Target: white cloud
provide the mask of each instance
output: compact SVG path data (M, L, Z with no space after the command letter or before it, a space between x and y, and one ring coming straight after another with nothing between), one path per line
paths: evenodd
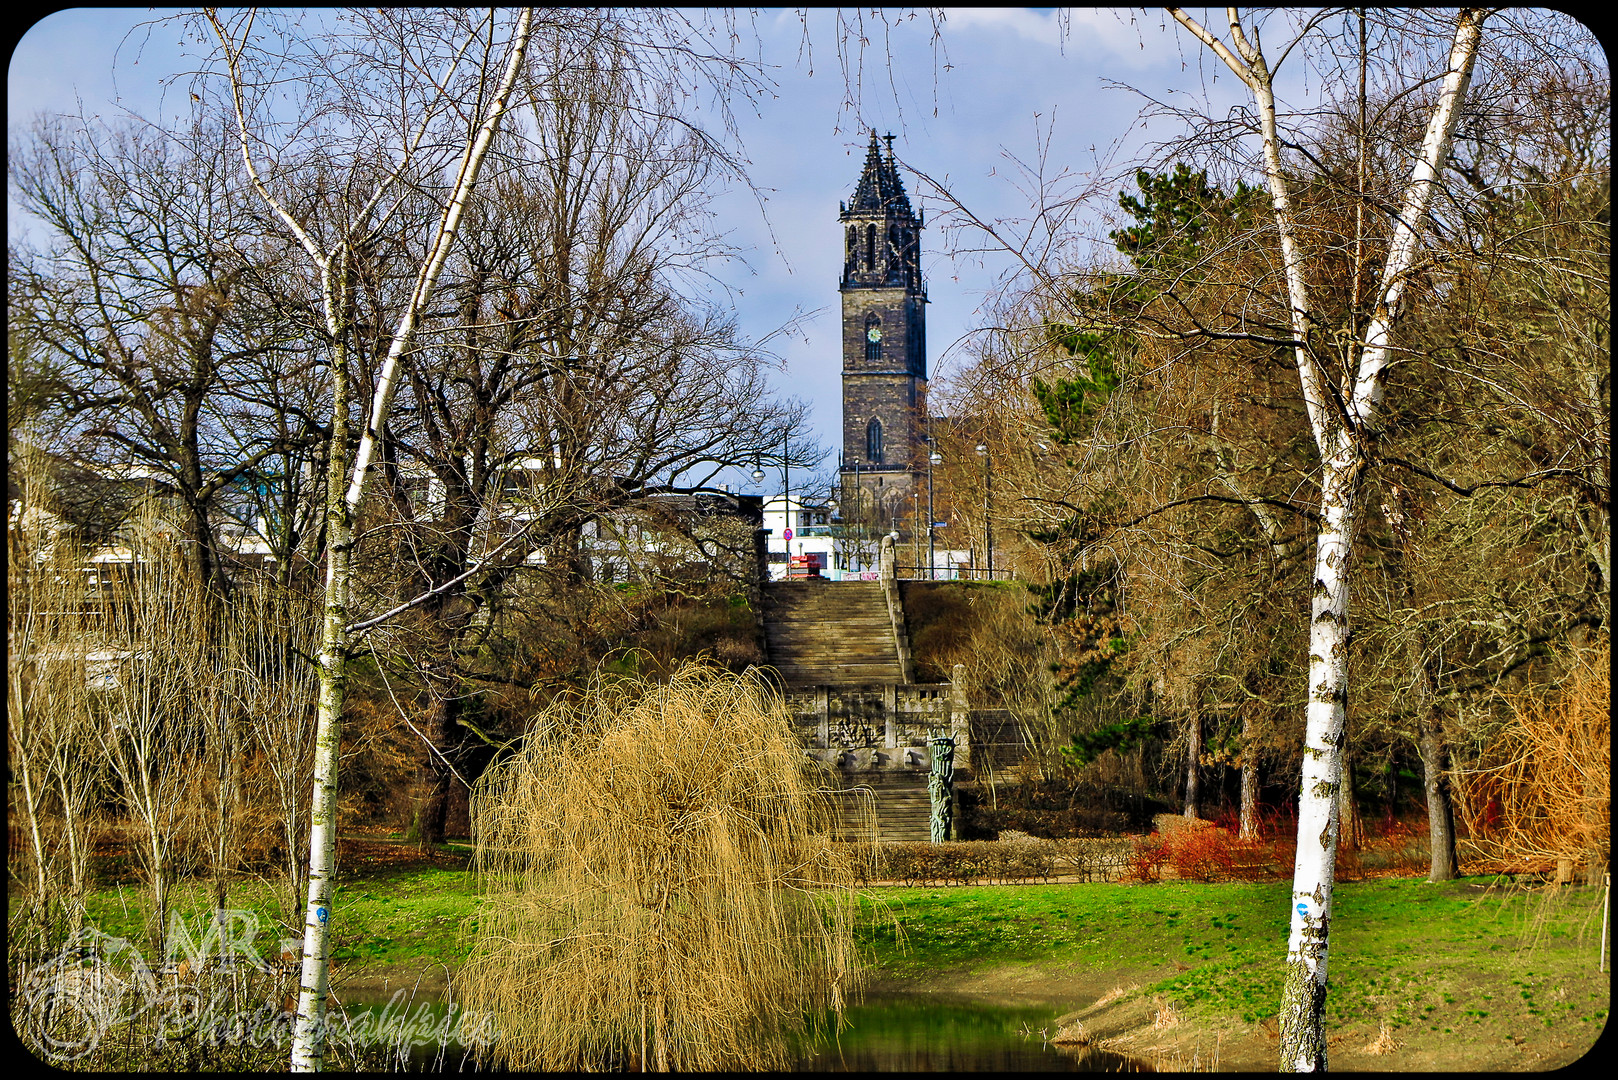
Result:
M1063 10L1018 8L947 8L944 26L946 37L958 45L983 46L996 32L1013 35L1022 41L1057 49L1068 58L1115 69L1139 70L1161 64L1177 47L1162 32L1164 19L1144 18L1136 11L1124 8L1079 8Z
M1026 8L947 8L945 12L944 30L946 34L956 31L1000 30L1008 31L1026 40L1055 47L1062 45L1062 32L1056 13L1051 11L1041 12Z

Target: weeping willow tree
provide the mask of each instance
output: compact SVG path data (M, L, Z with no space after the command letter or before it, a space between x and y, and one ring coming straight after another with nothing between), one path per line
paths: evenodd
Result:
M814 1035L861 979L853 938L858 864L872 850L832 842L839 812L796 743L784 703L761 679L693 664L680 669L668 683L599 685L581 699L549 708L521 752L485 773L473 795L474 831L483 902L473 954L464 971L466 1009L491 1016L498 1034L488 1057L519 1071L633 1066L658 1069L781 1068L793 1036Z

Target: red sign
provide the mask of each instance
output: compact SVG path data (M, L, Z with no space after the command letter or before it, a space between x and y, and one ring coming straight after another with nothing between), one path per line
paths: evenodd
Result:
M789 527L784 530L783 537L785 541L791 541L794 535L792 529Z
M824 563L823 553L809 553L801 555L790 556L788 578L820 578Z

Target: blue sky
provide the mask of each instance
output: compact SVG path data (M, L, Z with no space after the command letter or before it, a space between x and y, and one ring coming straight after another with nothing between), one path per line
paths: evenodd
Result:
M1240 86L1189 41L1158 13L1076 10L1065 29L1049 11L949 8L936 49L924 16L891 28L886 37L871 17L857 112L843 106L847 92L832 10L808 12L808 53L804 53L804 21L792 11L762 11L743 35L744 47L755 48L777 84L775 96L737 110L753 183L768 196L763 216L750 193L732 190L715 207L748 262L720 268L744 332L758 340L803 313L794 333L772 337L778 388L811 402L813 426L835 461L840 421L838 278L841 254L836 205L853 192L870 126L894 134L897 157L949 186L985 221L1027 218L1031 195L1018 187L1018 161L1033 164L1045 142L1048 175L1067 171L1070 190L1094 189L1081 217L1091 235L1105 238L1106 221L1149 141L1178 133L1144 129L1137 118L1142 98L1114 84L1128 84L1154 96L1187 92L1234 102ZM189 111L183 82L164 99L158 80L186 68L173 27L130 31L153 17L152 9L74 9L49 15L22 36L8 72L8 124L13 135L39 111L85 112L111 118L123 107L156 120ZM980 322L979 307L1009 263L1003 256L951 254L967 240L934 225L924 235L930 369L935 379L960 365L959 342ZM906 175L906 185L932 225L943 208L914 176ZM24 225L10 212L8 235Z

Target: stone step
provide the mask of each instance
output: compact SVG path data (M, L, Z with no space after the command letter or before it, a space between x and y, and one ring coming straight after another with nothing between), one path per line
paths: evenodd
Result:
M874 666L847 665L834 667L828 665L800 666L788 665L774 665L784 681L791 686L876 686L899 681L899 674L896 670Z
M799 632L808 632L855 627L870 632L884 634L891 633L891 621L885 613L870 615L862 613L817 613L810 615L795 613L770 617L765 624L768 629L788 629Z
M891 621L880 582L775 582L765 585L763 609L766 655L787 685L867 685L901 681L903 672L893 642Z
M891 621L885 613L818 613L808 614L795 612L771 616L765 624L770 627L787 627L812 629L854 624L881 632L886 631L891 627Z
M875 813L879 842L928 842L931 838L930 827L931 807L930 796L925 786L912 782L908 783L880 782L862 785L871 789L875 797Z
M890 625L866 625L863 620L824 622L816 620L774 622L766 628L766 637L783 641L805 640L832 643L868 643L885 642L891 647L891 636Z

